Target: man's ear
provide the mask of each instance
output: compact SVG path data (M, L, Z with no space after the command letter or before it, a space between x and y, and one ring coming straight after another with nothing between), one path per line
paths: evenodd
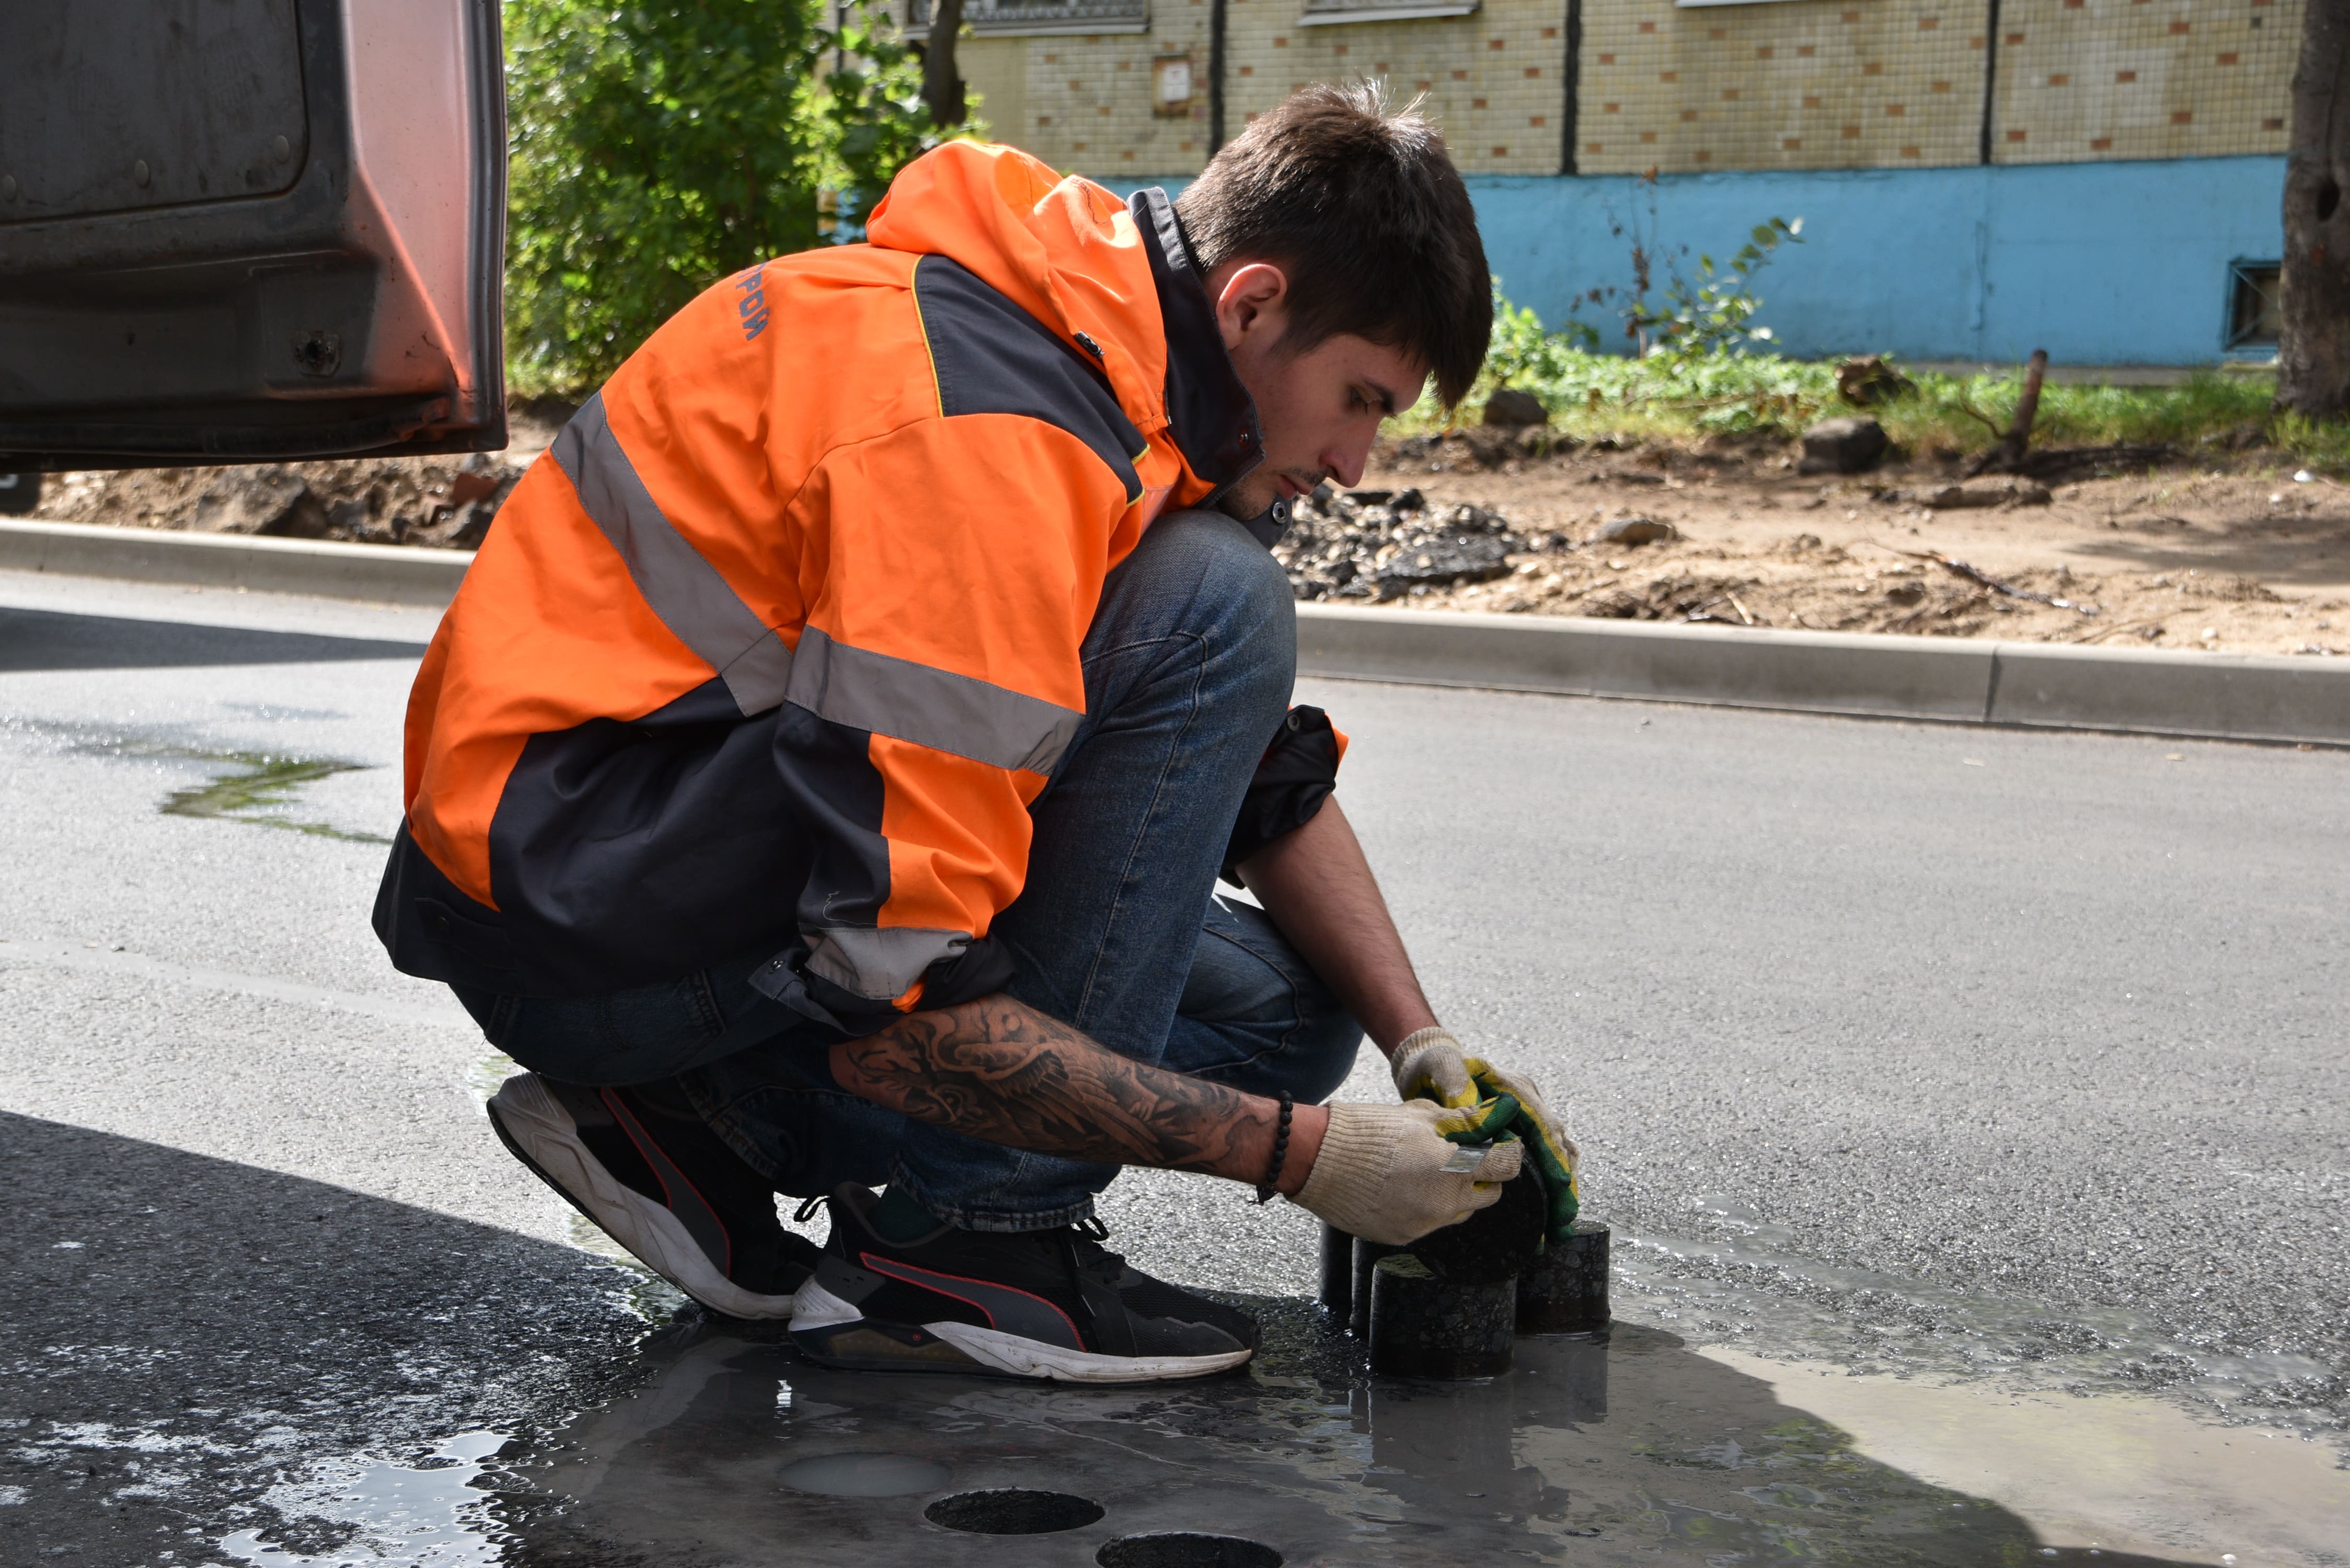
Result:
M1211 281L1220 328L1227 352L1237 352L1246 344L1261 348L1278 339L1287 326L1287 278L1281 267L1266 261L1232 264Z

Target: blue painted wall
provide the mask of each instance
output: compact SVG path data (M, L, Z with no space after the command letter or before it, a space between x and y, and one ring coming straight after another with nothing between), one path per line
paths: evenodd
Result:
M2243 157L1985 168L1760 172L1663 176L1650 192L1631 177L1471 177L1489 259L1511 297L1555 325L1579 293L1630 284L1629 241L1610 229L1634 215L1665 244L1722 256L1737 249L1752 225L1773 215L1804 220L1804 245L1782 247L1756 288L1765 304L1759 315L1788 352L1804 357L1887 351L1911 359L2015 361L2043 347L2056 362L2081 365L2197 365L2221 359L2230 262L2281 255L2283 158ZM1609 347L1621 343L1620 317L1586 304L1579 315L1600 327ZM1121 192L1157 182L1115 181Z

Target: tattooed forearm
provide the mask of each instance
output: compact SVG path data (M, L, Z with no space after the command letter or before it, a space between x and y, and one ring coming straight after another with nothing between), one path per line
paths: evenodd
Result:
M947 1009L911 1015L877 1034L833 1047L832 1070L843 1087L915 1118L1017 1148L1101 1161L1202 1172L1258 1180L1269 1158L1277 1111L1274 1102L1121 1057L1059 1022L1008 997L995 995Z

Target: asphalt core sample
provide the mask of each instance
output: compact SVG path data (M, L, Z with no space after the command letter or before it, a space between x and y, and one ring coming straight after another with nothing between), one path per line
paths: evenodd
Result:
M1539 1180L1528 1177L1503 1182L1499 1199L1459 1222L1438 1229L1414 1241L1408 1250L1441 1280L1462 1286L1497 1284L1516 1277L1543 1253L1549 1215L1547 1196Z
M1203 1533L1169 1532L1122 1537L1106 1542L1094 1559L1100 1568L1283 1568L1282 1553L1262 1543L1243 1538Z
M1515 1333L1515 1281L1463 1283L1440 1278L1414 1255L1405 1252L1382 1259L1374 1270L1370 1310L1370 1352L1373 1369L1385 1375L1447 1380L1492 1376L1510 1370Z
M1605 1334L1612 1321L1609 1295L1610 1231L1604 1222L1577 1219L1570 1237L1547 1248L1518 1275L1516 1286L1517 1331L1522 1334Z
M1003 1535L1048 1533L1079 1528L1099 1521L1106 1513L1102 1506L1087 1499L1064 1493L1018 1489L1002 1489L964 1492L939 1500L924 1511L925 1519L946 1529L976 1533Z

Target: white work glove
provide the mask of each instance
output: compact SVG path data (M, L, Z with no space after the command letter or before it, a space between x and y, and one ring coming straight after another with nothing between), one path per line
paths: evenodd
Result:
M1445 1133L1472 1128L1480 1122L1478 1108L1450 1109L1423 1099L1398 1106L1340 1104L1331 1106L1326 1131L1309 1177L1293 1200L1344 1232L1380 1243L1401 1247L1439 1228L1457 1222L1499 1199L1502 1183L1518 1175L1524 1146L1514 1141L1481 1149L1448 1142Z
M1466 1057L1456 1039L1440 1025L1416 1031L1398 1044L1392 1057L1393 1074L1399 1096L1408 1102L1424 1093L1446 1107L1468 1106L1494 1093L1509 1093L1543 1130L1552 1147L1572 1166L1578 1152L1530 1081L1482 1059Z
M1431 1092L1426 1096L1449 1107L1472 1104L1477 1097L1461 1048L1452 1035L1440 1025L1416 1031L1399 1044L1391 1056L1392 1072L1399 1097L1408 1102L1421 1096L1424 1089Z

